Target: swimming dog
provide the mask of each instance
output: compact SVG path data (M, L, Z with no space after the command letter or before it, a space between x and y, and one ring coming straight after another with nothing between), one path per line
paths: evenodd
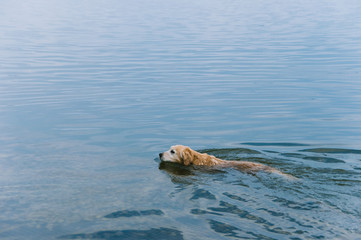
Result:
M230 167L239 170L251 173L262 171L272 173L276 173L280 175L285 176L289 178L295 178L292 176L284 173L272 167L263 164L246 161L231 161L219 159L212 155L205 153L200 153L194 150L189 147L181 145L174 145L169 150L159 154L159 158L164 162L172 162L181 164L186 166L190 165L194 165L224 167Z

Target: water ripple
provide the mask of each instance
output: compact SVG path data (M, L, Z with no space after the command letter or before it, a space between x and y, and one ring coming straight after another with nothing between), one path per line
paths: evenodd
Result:
M25 1L2 1L0 11L0 201L0 238L5 240L20 239L51 239L62 236L72 239L256 239L356 239L360 237L361 157L361 87L360 80L361 58L360 1L300 1L260 0L256 1L220 0L87 1L55 0L47 1L29 0ZM266 173L248 174L232 169L218 169L154 162L158 153L175 144L184 144L224 159L253 161L275 167L300 179L292 182Z
M182 240L184 239L182 233L178 230L166 228L154 228L147 230L121 230L105 231L101 231L93 233L85 234L81 234L65 235L58 238L63 239L95 239L102 240L123 239L132 239L136 240L153 239L170 240L168 239Z

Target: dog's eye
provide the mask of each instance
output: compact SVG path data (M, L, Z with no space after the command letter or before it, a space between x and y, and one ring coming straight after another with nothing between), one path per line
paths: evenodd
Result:
M171 150L170 153L173 154L176 152L173 150Z

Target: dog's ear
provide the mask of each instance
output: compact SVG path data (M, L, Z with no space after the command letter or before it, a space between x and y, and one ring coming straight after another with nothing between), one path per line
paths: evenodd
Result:
M193 155L192 150L188 147L187 147L183 150L182 154L183 164L187 166L188 165L190 165L193 161Z

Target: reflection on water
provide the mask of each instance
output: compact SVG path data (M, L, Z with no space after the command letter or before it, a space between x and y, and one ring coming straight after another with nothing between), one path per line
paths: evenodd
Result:
M152 210L132 211L126 210L114 212L103 217L108 218L112 218L127 217L140 216L157 215L163 215L164 213L160 210L152 209Z
M128 239L142 240L147 239L155 239L168 240L172 239L177 240L182 240L184 239L182 235L179 231L172 229L162 228L157 229L141 230L134 230L112 231L103 231L87 234L78 234L63 236L59 238L64 239L90 239L105 240Z
M333 153L338 154L336 153L345 154L361 154L361 150L348 149L330 148L315 148L311 149L305 149L301 151L305 152L309 152L322 153Z
M242 143L246 145L257 146L271 146L288 147L297 147L310 146L306 144L294 143L269 143L253 142L250 142L246 143Z
M361 2L357 0L343 1L287 1L269 0L247 1L230 0L128 1L15 0L1 2L0 19L0 238L5 240L24 239L157 239L354 239L360 236L361 160L361 73ZM252 161L269 165L297 177L300 181L291 181L269 173L248 174L232 169L219 169L154 162L156 155L175 144L183 144L224 159Z
M176 163L168 162L161 162L159 165L159 169L161 170L165 170L168 172L173 175L186 175L184 176L190 175L194 175L192 169L191 169L187 167Z

